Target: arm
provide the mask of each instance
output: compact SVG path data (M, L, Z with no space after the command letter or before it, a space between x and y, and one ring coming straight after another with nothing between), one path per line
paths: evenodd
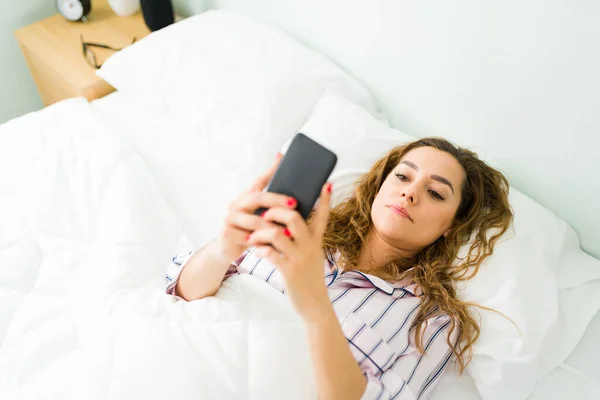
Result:
M223 281L238 272L238 267L248 253L248 250L239 258L235 261L227 264L228 268L223 273L215 272L214 264L211 266L210 256L208 246L198 251L191 251L175 255L167 267L167 273L165 277L167 287L165 292L182 300L191 301L214 295L214 294L197 295L209 286L211 281L215 282L219 278L215 294ZM191 270L187 278L188 281L183 283L190 286L192 291L196 291L196 295L187 293L181 293L183 271ZM205 278L209 283L205 283Z
M322 319L310 321L305 324L307 332L310 350L320 400L332 399L359 400L367 387L367 381L350 350L347 340L342 331L340 324L328 298L323 304L324 313Z
M180 297L187 301L197 300L209 296L213 296L218 290L223 280L232 274L236 272L238 263L243 257L236 262L232 263L221 258L213 242L200 250L183 255L178 255L174 257L168 269L167 276L167 293Z
M351 351L324 284L323 269L324 256L322 246L323 233L326 227L331 198L331 185L327 184L323 186L319 203L309 227L297 211L281 208L271 208L263 215L263 219L275 221L286 226L257 230L250 237L250 243L256 245L257 256L266 258L276 266L284 276L288 297L304 321L316 380L319 399L359 400L365 389L367 381Z
M280 155L277 156L276 162L245 191L229 205L223 229L214 241L199 251L176 256L169 266L166 278L167 282L167 293L175 295L188 301L201 299L205 297L214 295L218 290L227 273L235 273L235 269L231 270L231 262L240 256L249 246L248 235L257 229L274 227L274 225L254 214L254 211L262 207L267 208L289 205L290 197L275 193L263 192L264 188L272 177L279 163Z

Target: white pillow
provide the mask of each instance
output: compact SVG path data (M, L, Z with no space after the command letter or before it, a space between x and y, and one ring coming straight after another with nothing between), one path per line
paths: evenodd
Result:
M307 119L315 103L329 84L336 84L349 98L370 110L375 108L369 92L360 84L323 55L304 46L283 32L248 17L219 10L213 10L190 17L151 34L142 40L111 56L97 73L118 90L133 95L152 110L174 121L175 125L165 136L182 129L199 132L206 136L212 152L238 151L235 155L250 158L272 157L282 144L281 135L289 135L297 131ZM227 157L222 164L237 162L238 157Z
M515 213L514 225L495 247L494 255L488 258L475 278L459 286L459 297L498 310L513 320L521 328L522 337L508 320L494 313L481 311L481 335L474 347L474 358L468 369L481 395L486 399L526 398L533 390L536 380L563 361L572 351L592 316L600 304L600 296L596 296L585 310L561 303L562 312L574 315L573 322L578 333L567 338L563 328L558 324L559 306L559 288L575 287L600 277L600 269L581 263L569 266L569 282L566 286L557 282L557 273L565 274L564 267L560 267L561 254L576 254L583 258L578 241L566 241L566 234L570 228L566 223L534 201L511 187L510 201ZM338 154L338 163L330 179L333 183L334 204L352 193L356 179L370 168L374 162L394 146L417 139L389 127L384 121L375 118L366 110L350 101L337 91L329 89L318 103L301 131ZM554 352L549 357L548 349ZM289 139L283 150L289 145Z
M371 110L375 109L371 94L355 80L322 55L304 46L284 33L252 19L223 11L209 11L186 19L154 33L114 55L104 63L98 74L129 99L142 120L129 116L133 124L125 134L132 137L138 150L153 171L190 238L199 246L204 245L221 225L227 202L269 165L285 140L299 130L327 86L334 85L353 101ZM150 125L136 136L132 135L147 121Z

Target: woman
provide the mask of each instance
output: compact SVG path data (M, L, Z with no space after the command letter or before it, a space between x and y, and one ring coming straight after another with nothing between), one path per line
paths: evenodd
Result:
M316 211L306 223L295 209L295 199L262 191L276 169L277 162L253 186L230 205L224 229L214 242L199 251L178 255L172 260L167 277L167 291L188 301L214 295L225 278L235 273L248 273L259 277L289 296L294 306L305 322L320 399L427 399L451 356L455 356L461 373L469 361L471 348L479 333L479 327L469 311L471 305L457 299L454 282L472 277L513 219L508 200L508 182L504 176L477 158L475 154L438 138L426 138L393 149L361 178L353 195L330 211L331 184L324 185ZM468 256L457 260L458 249L473 237ZM260 206L268 209L261 217L252 213ZM497 228L489 239L485 233L489 228ZM230 262L247 249L243 256L230 266Z

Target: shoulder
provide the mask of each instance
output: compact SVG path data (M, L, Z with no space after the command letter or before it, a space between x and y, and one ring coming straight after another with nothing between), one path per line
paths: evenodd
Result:
M429 316L422 324L420 331L421 333L421 341L425 351L435 343L439 343L435 347L439 348L441 347L445 348L450 347L450 344L455 342L459 335L460 330L459 325L455 322L455 318L448 314L439 311ZM416 339L416 329L413 329L413 339Z

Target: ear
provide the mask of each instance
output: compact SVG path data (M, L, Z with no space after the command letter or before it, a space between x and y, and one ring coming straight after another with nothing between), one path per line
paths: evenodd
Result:
M447 237L451 230L452 230L452 226L446 230L443 234L444 237Z

